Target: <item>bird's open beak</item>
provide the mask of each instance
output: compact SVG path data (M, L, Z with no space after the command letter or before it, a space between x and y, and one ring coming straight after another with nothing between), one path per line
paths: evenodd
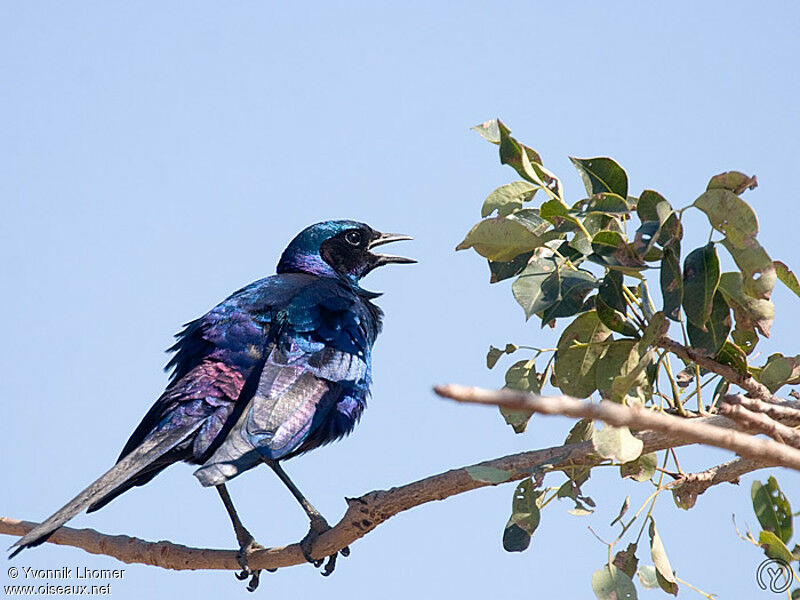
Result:
M380 233L375 239L371 241L368 247L371 251L375 247L394 242L414 239L411 236L393 233ZM392 263L403 264L412 264L417 262L416 260L409 258L398 256L374 253L374 255L378 260L378 265L383 265Z

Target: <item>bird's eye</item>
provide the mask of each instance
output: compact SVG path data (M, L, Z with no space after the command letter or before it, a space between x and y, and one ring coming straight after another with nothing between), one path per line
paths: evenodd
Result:
M350 230L345 235L345 239L347 243L353 246L357 246L361 245L362 241L362 235L360 231L356 230Z

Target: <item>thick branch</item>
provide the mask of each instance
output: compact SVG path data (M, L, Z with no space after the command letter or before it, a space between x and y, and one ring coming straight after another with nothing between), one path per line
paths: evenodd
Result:
M706 356L667 337L663 337L657 342L658 346L687 361L693 362L707 370L722 376L726 380L746 391L751 397L773 403L779 403L783 401L774 396L767 387L756 381L751 375L745 375L733 368L718 362Z
M384 521L401 512L435 500L439 500L493 484L473 479L466 466L385 491L374 491L355 499L348 499L348 509L338 524L319 538L314 545L312 555L317 556L332 554L367 534ZM62 527L47 542L81 548L91 553L108 555L124 562L146 564L171 569L217 569L240 570L235 551L193 548L168 542L150 542L126 536L112 536L89 529L74 529ZM537 470L559 470L579 464L591 466L601 461L595 454L590 441L515 454L473 465L497 468L509 473L509 482L528 477ZM253 554L250 566L257 569L287 567L305 562L298 544L266 549ZM672 432L649 431L636 434L643 443L643 452L648 453L688 444L686 440L672 436ZM22 535L34 527L34 523L0 517L0 534ZM734 423L720 415L689 420L692 425L712 426L721 429L735 427Z

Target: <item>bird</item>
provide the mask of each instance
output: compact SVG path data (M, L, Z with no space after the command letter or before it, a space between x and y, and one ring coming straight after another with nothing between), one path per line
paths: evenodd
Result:
M76 514L95 511L132 487L144 485L171 464L182 461L198 466L194 474L202 486L216 488L231 521L239 545L238 560L243 569L236 577L249 580L248 590L257 589L260 571L249 569L248 558L261 547L241 522L225 484L229 480L262 463L269 466L294 496L308 516L311 526L299 545L306 559L319 568L327 557L323 575L329 575L335 568L337 553L319 560L311 556L313 541L331 527L284 471L282 462L349 435L359 420L370 396L372 347L382 327L383 311L372 301L382 294L362 289L360 280L380 265L417 263L414 259L373 252L380 245L413 238L406 235L380 232L359 221L333 220L310 225L293 238L280 257L275 274L239 289L200 318L187 322L168 351L173 353L165 369L171 371L168 385L130 436L114 466L64 506L12 545L10 559L24 549L39 545Z

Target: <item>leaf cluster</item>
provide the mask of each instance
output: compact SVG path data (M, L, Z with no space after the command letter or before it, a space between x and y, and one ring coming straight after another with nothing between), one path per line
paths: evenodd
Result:
M672 356L659 345L671 328L679 329L686 346L743 376L752 376L774 393L784 385L800 383L800 356L770 355L763 364L750 364L759 339L769 336L775 313L771 295L778 279L800 297L800 281L783 262L773 260L758 240L759 225L754 209L741 196L757 186L756 178L734 170L713 176L692 203L675 207L659 192L647 189L633 196L625 170L611 157L571 158L586 193L568 201L559 177L545 167L538 152L517 140L501 120L491 120L475 127L482 137L498 147L500 162L511 167L520 179L502 185L487 196L481 208L481 218L455 249L472 249L488 261L491 284L512 279L511 292L528 320L535 316L543 327L564 324L556 348L544 349L512 344L488 349L487 366L492 369L505 355L527 353L506 370L505 387L539 394L547 383L568 395L585 399L596 393L606 400L686 415L688 399L696 398L699 412L712 409L733 382L688 362L673 371ZM626 427L596 429L590 421L578 421L565 442L591 441L602 466L618 465L622 477L655 486L653 494L630 520L623 520L630 500L625 502L617 520L623 531L609 546L609 562L592 576L592 587L598 598L636 598L633 576L638 572L640 584L677 594L678 586L651 513L666 471L668 453L659 469L657 455L641 455L642 444ZM569 499L575 504L570 513L583 516L594 511L594 502L581 491L591 473L588 467L577 465L563 469L567 479L561 486L538 489L534 479L525 479L515 490L511 513L502 538L508 552L528 549L544 508L553 500ZM771 539L771 552L783 553L786 517L777 508L781 495L766 487L758 492L761 518L773 518L759 535ZM700 210L709 220L708 243L696 248L684 249L684 211ZM637 568L636 550L647 523L653 564ZM525 431L530 415L503 410L503 416L517 434ZM610 549L628 533L634 522L642 522L638 537L612 558ZM719 253L727 253L737 269L723 273ZM715 382L711 397L703 404L702 389ZM502 474L478 474L499 483Z

